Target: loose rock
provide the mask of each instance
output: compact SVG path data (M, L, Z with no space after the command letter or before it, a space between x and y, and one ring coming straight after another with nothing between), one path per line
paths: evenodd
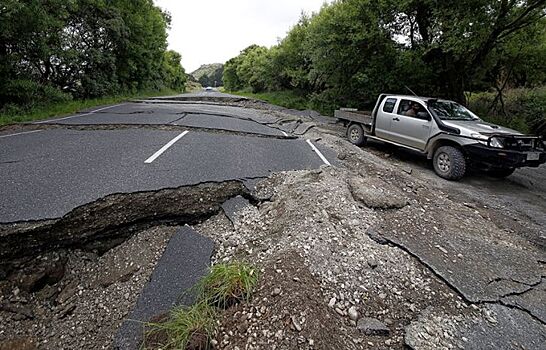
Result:
M390 331L386 325L380 321L374 318L366 317L362 317L364 318L359 319L357 323L357 329L361 332L367 335L384 336L389 335Z

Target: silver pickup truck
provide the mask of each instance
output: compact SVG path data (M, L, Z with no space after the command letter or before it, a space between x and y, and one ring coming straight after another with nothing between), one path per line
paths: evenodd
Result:
M372 113L361 112L353 109L343 109L335 111L335 117L348 127L347 132L348 139L355 145L364 145L368 139L378 140L416 151L425 155L433 161L434 170L439 176L449 180L461 179L469 166L478 167L496 177L507 177L520 167L537 167L546 162L546 146L541 137L525 135L513 130L485 122L465 107L453 101L423 97L381 94Z

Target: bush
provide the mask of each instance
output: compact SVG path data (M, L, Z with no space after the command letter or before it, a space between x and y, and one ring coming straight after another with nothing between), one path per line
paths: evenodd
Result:
M7 105L16 105L22 110L31 108L39 105L43 105L47 103L54 103L68 101L72 99L71 95L64 93L58 89L50 85L43 85L37 82L30 80L8 80L3 87L3 90L0 94L0 101L2 109Z
M484 93L479 93L471 95L469 101L469 108L485 120L493 123L512 128L524 133L533 133L539 135L546 136L546 86L529 89L523 88L508 90L503 94L505 107L504 114L499 102L492 111L491 107L497 93L488 92Z
M286 108L293 109L303 110L309 108L309 104L307 99L304 94L293 90L274 91L270 92L256 93L252 93L250 89L248 88L240 91L231 92L231 93L247 97L258 99L269 103L275 105L281 106Z

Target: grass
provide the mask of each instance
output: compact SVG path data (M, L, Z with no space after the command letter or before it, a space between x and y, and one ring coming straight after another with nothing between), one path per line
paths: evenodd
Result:
M208 344L215 329L216 321L216 309L205 302L200 302L189 307L178 307L171 311L169 318L166 322L149 324L151 330L146 333L143 348L180 349L186 349L190 343L198 342Z
M288 90L280 91L258 93L252 93L247 91L243 91L229 92L229 93L241 96L262 100L269 103L291 109L295 109L302 110L309 109L309 101L303 96L294 91Z
M72 100L49 104L41 106L36 106L27 111L19 109L15 109L10 111L4 111L0 110L0 126L16 123L36 121L54 117L61 117L73 114L80 110L105 105L121 103L130 99L172 95L180 93L172 90L163 90L159 91L143 92L135 94L131 94L82 100Z
M146 324L149 329L146 334L143 346L146 349L175 349L198 348L207 348L215 332L217 310L227 308L237 303L249 300L258 280L258 274L256 269L244 263L232 262L233 263L218 264L212 267L209 272L196 287L198 301L191 307L178 307L173 310L166 321Z
M210 305L214 305L223 308L231 306L239 302L249 300L253 289L257 282L258 278L256 270L252 267L244 263L235 262L233 263L215 265L207 276L204 277L198 286L199 293L202 300L207 301Z

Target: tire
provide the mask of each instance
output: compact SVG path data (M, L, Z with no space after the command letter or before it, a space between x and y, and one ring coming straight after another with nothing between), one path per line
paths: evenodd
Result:
M363 128L358 124L353 124L348 128L347 132L347 136L350 142L355 145L360 146L365 145L366 143L366 139Z
M448 180L458 180L462 178L466 171L466 160L464 155L460 149L452 146L441 146L434 152L433 163L434 169L437 175Z
M488 169L487 173L489 176L497 178L504 178L509 176L514 173L514 171L517 169L513 168L493 168L489 170Z

